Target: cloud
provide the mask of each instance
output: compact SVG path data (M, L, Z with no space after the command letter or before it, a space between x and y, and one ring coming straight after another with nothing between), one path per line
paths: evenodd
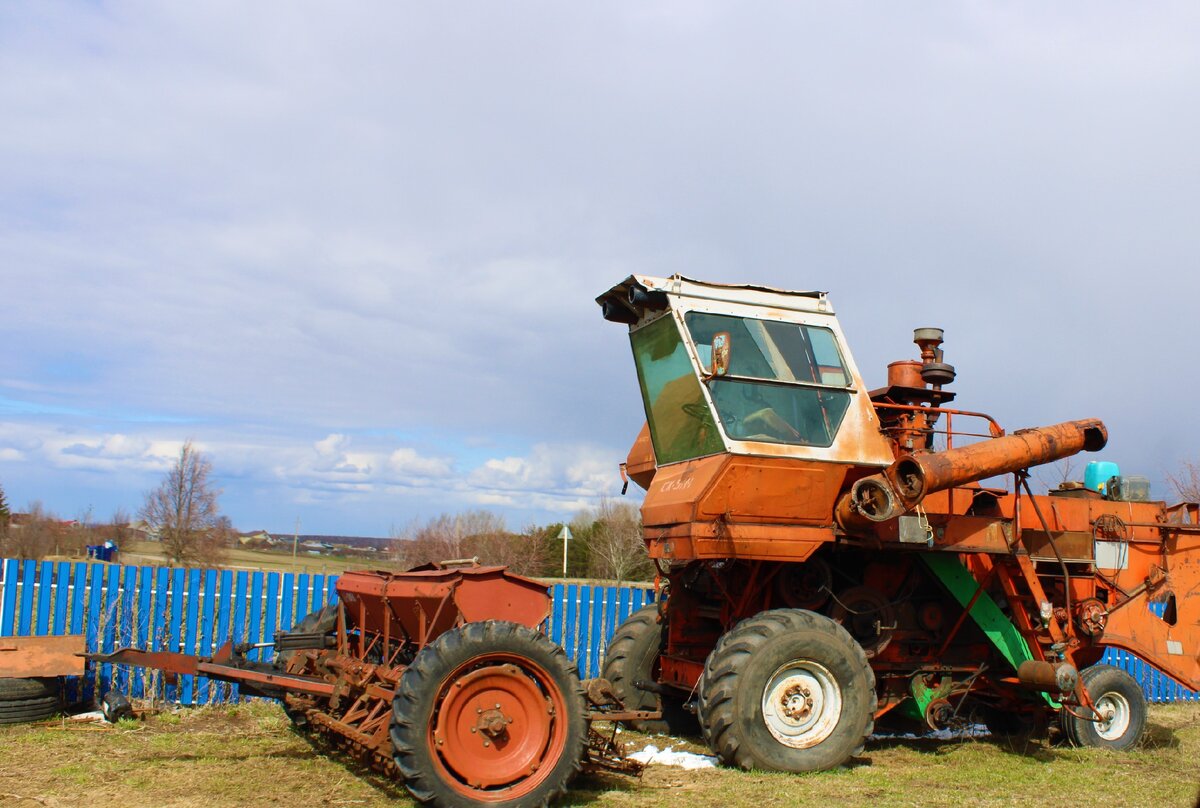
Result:
M340 451L349 442L345 435L335 433L329 435L325 438L314 443L314 448L319 456L328 457L337 455Z
M452 471L453 463L451 459L443 457L426 457L422 456L412 448L405 447L394 450L389 457L388 466L395 473L402 476L413 476L429 478L440 478L449 476Z
M114 471L120 469L138 472L161 471L168 469L178 454L183 441L157 441L120 434L92 434L75 430L65 430L42 436L37 443L38 453L44 461L59 468L92 471Z
M1200 53L1193 45L1200 9L1183 5L1148 15L1114 5L1093 9L1086 18L1039 4L881 9L870 15L836 6L654 2L628 6L483 6L465 20L449 8L369 3L299 14L282 5L116 3L87 5L3 4L0 17L0 276L5 292L0 385L0 477L23 496L121 500L162 470L187 436L203 437L227 478L225 500L254 524L301 515L374 533L418 510L485 502L542 518L616 487L614 468L644 419L624 330L601 320L592 298L631 272L830 290L868 385L881 385L888 362L914 355L907 336L915 325L945 326L947 359L959 367L959 403L1018 427L1096 413L1110 422L1112 456L1150 476L1200 451L1189 404L1200 392L1190 368L1190 302L1200 296L1195 194L1200 111L1183 101L1200 93ZM1132 372L1172 377L1172 396L1096 393Z
M616 453L601 447L582 444L536 444L528 456L512 456L488 459L470 473L466 481L476 501L485 503L489 497L509 497L508 492L520 492L538 507L559 513L577 510L595 503L599 497L613 494L619 487Z
M326 512L309 518L312 524L337 524L365 507L385 521L366 533L382 534L413 517L474 507L495 507L514 518L529 521L553 518L595 505L599 497L615 491L617 454L599 446L580 444L538 444L524 456L480 457L476 449L428 454L387 436L334 433L304 443L283 435L234 433L223 427L194 440L214 466L214 483L223 490L222 503L239 524L287 526L295 519L284 516L292 506L316 507ZM100 509L137 509L142 492L153 487L176 458L183 440L166 437L171 425L146 425L142 434L91 431L85 428L28 428L18 423L0 422L0 480L14 500L44 498L35 490L27 491L21 483L51 469L58 475L102 473L122 483L111 498L92 502ZM70 514L77 505L50 502L49 506Z

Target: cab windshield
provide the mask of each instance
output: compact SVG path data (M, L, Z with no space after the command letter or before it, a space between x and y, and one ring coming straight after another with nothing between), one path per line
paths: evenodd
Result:
M684 317L703 369L710 367L713 337L721 331L729 335L729 363L727 375L706 380L722 426L730 439L830 447L849 404L851 378L831 330L815 326L692 311Z

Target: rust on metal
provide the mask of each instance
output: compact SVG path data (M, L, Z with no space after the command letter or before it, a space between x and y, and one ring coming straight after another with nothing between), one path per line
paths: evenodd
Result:
M642 511L646 548L658 565L664 642L655 663L655 685L684 701L696 695L707 659L727 631L765 609L804 608L842 623L868 652L883 712L913 705L908 683L933 668L954 674L955 686L933 710L910 708L908 717L939 722L970 698L1022 716L1057 710L1054 701L1030 695L1030 688L1062 694L1061 703L1086 710L1093 703L1081 676L1076 687L1071 674L1098 663L1107 647L1131 651L1186 688L1200 689L1200 503L1125 502L1070 482L1044 495L1028 489L1028 468L1104 448L1109 434L1100 420L1086 419L1009 433L988 413L954 407L956 369L945 361L941 328L917 328L912 337L920 356L890 363L885 387L867 391L826 295L637 275L629 277L598 298L605 319L628 326L647 419L625 462L629 478L646 490ZM943 584L915 560L926 553L951 554L967 576L960 600L948 598ZM991 608L1015 632L1006 655L971 626ZM720 441L698 440L685 452L688 424L694 437L717 430ZM655 435L655 418L670 420L671 432ZM689 396L657 393L667 383ZM806 575L824 565L833 575ZM814 446L812 434L833 438ZM809 580L826 582L814 593Z
M85 660L81 655L85 648L85 635L64 635L60 636L21 637L0 637L0 678L50 677L80 675L84 672Z
M1051 692L1071 693L1076 689L1079 680L1077 670L1068 663L1053 663L1041 660L1027 660L1020 665L1017 672L1017 678L1024 686L1044 691Z
M915 503L931 493L1073 456L1083 451L1095 452L1105 447L1108 438L1107 430L1097 418L1067 422L1051 426L1020 430L1007 436L941 452L911 455L900 459L887 474L905 503Z
M196 675L239 684L243 693L278 698L293 721L392 776L400 775L392 744L393 705L409 667L420 652L444 633L470 623L496 619L537 628L548 614L549 596L545 585L499 568L441 562L400 573L352 570L339 577L337 618L331 638L324 631L279 633L274 644L287 661L278 665L253 661L247 656L255 646L225 644L211 657L123 648L112 653L85 655L93 661L156 668L171 676ZM435 705L427 737L445 784L455 795L439 804L493 803L498 797L517 802L536 793L547 777L558 777L570 730L571 697L538 662L513 651L483 651L448 673L428 695ZM585 686L590 698L588 744L580 762L586 768L637 774L641 765L626 759L615 737L616 721L661 719L660 711L628 710L606 680L591 680ZM612 726L607 734L595 726Z
M377 571L350 571L339 578L338 591L346 610L355 614L355 624L372 635L383 635L389 640L403 637L421 647L454 626L486 619L502 619L533 627L539 625L549 612L550 600L544 584L508 572L504 567L465 567L449 569L421 569L400 574Z

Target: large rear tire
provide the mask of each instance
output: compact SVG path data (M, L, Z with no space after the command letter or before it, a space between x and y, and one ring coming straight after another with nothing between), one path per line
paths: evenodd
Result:
M584 696L575 667L562 649L536 630L508 621L473 622L444 633L420 651L401 677L393 703L391 735L394 759L411 795L420 802L440 806L475 806L482 802L508 808L543 805L565 792L569 780L580 770L587 733Z
M607 648L602 677L610 682L627 710L648 711L657 709L658 702L654 693L635 687L638 682L655 682L658 669L658 661L665 638L667 625L658 621L658 604L649 604L636 611L618 628ZM659 720L647 720L627 722L631 728L647 733L679 735L695 735L698 727L695 717L684 709L683 699L664 694L662 698L663 719Z
M1081 672L1082 681L1096 707L1097 716L1084 716L1087 708L1072 708L1081 714L1079 718L1064 709L1060 715L1065 738L1073 745L1121 751L1134 747L1142 738L1147 718L1147 705L1142 689L1129 673L1111 665L1095 665Z
M699 719L707 744L726 764L746 769L794 772L818 771L838 767L860 751L874 727L873 717L877 702L874 674L861 647L842 626L827 617L800 609L777 609L744 620L723 636L709 656L700 683Z

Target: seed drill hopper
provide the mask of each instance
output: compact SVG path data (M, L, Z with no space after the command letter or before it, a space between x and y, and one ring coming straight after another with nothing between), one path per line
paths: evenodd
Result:
M872 390L863 383L827 295L634 275L597 298L606 319L628 326L647 421L621 471L646 491L642 512L646 546L659 567L660 599L617 630L603 672L630 708L661 703L664 718L641 725L656 729L695 726L725 763L749 768L804 771L835 767L860 750L878 720L902 719L937 728L981 720L996 732L1033 731L1054 723L1069 742L1121 749L1136 744L1145 723L1145 700L1139 686L1125 671L1099 663L1106 647L1131 651L1183 686L1200 690L1200 514L1195 502L1170 506L1149 499L1142 481L1118 476L1091 487L1069 482L1043 496L1032 494L1029 468L1105 448L1108 431L1094 418L1008 433L988 415L951 408L955 371L943 358L941 329L916 330L920 358L891 363L886 386Z

